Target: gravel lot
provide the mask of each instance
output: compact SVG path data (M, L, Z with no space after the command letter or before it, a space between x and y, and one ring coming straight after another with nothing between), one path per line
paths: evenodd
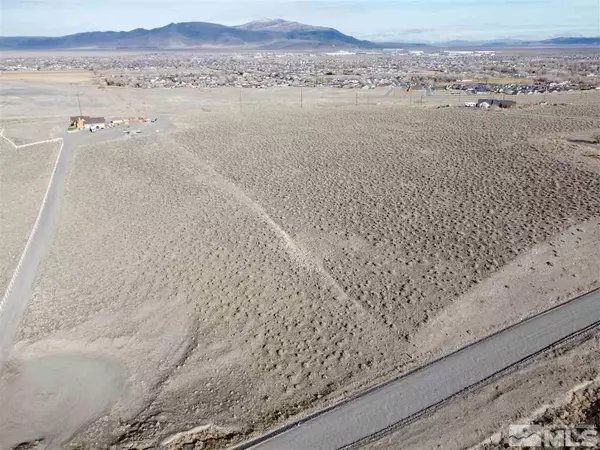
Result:
M65 196L58 232L21 329L19 346L25 362L35 354L94 353L119 360L129 375L127 390L107 416L81 431L74 442L127 445L152 445L184 430L211 423L229 439L250 434L333 401L424 361L418 336L433 320L502 268L577 225L600 216L600 166L597 160L568 152L572 144L561 144L573 133L600 128L598 104L536 110L490 111L374 107L291 110L282 108L238 114L178 117L182 132L78 149ZM593 273L583 276L578 287L596 284Z

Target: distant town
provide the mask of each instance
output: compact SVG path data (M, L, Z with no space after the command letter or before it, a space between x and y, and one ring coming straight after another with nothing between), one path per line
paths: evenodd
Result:
M229 87L260 89L274 87L328 87L344 89L369 89L383 86L408 87L428 86L433 90L448 90L461 91L466 94L493 93L520 95L595 89L600 86L600 61L596 54L575 54L529 55L490 51L459 51L455 50L433 51L395 49L384 51L352 51L291 53L287 52L255 52L214 54L186 52L141 53L133 54L66 55L9 57L0 60L0 72L81 71L93 72L99 86L128 87L143 89L206 88Z

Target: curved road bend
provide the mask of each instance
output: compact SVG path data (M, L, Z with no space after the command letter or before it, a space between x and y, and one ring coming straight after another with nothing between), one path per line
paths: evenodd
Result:
M383 432L390 427L399 424L424 411L524 360L539 353L560 342L592 327L600 325L600 290L595 290L570 302L510 327L358 397L315 416L287 430L274 431L268 439L264 437L242 444L235 449L272 450L334 450L341 449Z
M60 201L65 182L72 153L72 147L65 138L61 145L45 195L35 223L12 278L3 297L0 301L0 373L11 349L17 332L20 321L27 307L28 301L31 296L38 268L48 250L58 213Z

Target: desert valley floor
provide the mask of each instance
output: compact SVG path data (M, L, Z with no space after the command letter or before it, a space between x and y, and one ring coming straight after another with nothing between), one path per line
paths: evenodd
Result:
M524 318L600 285L600 148L569 142L567 138L600 130L600 100L502 111L384 105L299 108L281 106L235 111L191 111L171 115L175 131L77 147L71 164L56 232L20 330L11 365L13 375L43 368L69 374L74 393L62 392L39 408L30 408L43 394L21 384L17 376L3 380L12 419L0 422L0 444L14 447L23 436L26 416L30 422L27 438L32 441L43 435L57 443L71 442L72 448L149 448L160 443L179 449L177 441L164 441L179 432L211 424L208 442L220 446L246 438L390 378ZM57 148L53 143L17 150L1 144L2 172L2 228L9 239L1 244L17 256L37 211L29 203L39 201ZM2 118L6 136L23 139L22 119ZM15 257L1 257L3 284L14 270ZM75 411L60 423L49 423L56 406ZM98 388L81 395L87 383L96 383ZM26 198L17 209L11 198ZM22 163L23 177L11 167Z

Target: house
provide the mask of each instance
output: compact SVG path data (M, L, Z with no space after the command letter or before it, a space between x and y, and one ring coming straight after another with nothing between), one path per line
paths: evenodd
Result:
M84 120L84 127L87 129L92 129L97 130L106 128L106 121L104 117L90 117L86 119L88 120Z
M101 117L79 116L71 116L70 119L70 124L69 128L78 130L85 129L102 129L106 128L106 122L105 118Z
M71 116L70 119L70 128L83 129L85 121L89 120L91 118L88 116Z

